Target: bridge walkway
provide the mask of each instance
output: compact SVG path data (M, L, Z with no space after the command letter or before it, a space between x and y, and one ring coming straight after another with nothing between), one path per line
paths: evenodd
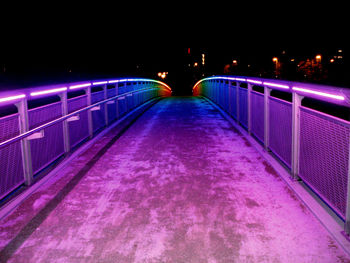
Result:
M123 262L312 262L349 262L348 258L317 220L279 177L274 170L248 141L204 99L192 97L171 97L160 101L138 118L127 130L120 134L113 130L99 140L90 148L63 168L57 176L23 202L14 212L0 223L0 262Z

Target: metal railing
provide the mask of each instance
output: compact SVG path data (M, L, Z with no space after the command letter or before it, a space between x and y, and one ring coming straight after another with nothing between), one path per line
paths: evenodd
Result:
M346 234L350 235L350 160L349 156L350 150L350 121L304 106L302 102L306 98L342 106L350 108L350 89L303 83L248 77L226 76L218 76L204 79L198 82L193 89L193 95L198 96L205 96L222 108L226 112L253 137L287 169L294 180L301 180L309 187L345 222L344 226Z
M6 196L21 185L31 185L34 180L34 175L38 173L89 139L114 122L118 120L130 112L153 98L171 96L171 90L169 86L160 81L148 79L113 79L115 80L90 81L60 85L31 88L20 91L13 91L9 93L0 93L0 111L4 106L15 105L18 112L0 118L0 200ZM43 100L44 106L28 109L28 102L38 98ZM59 100L53 103L44 102L47 98L57 96Z

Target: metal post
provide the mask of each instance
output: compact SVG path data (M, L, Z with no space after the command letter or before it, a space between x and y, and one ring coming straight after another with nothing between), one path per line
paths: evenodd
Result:
M88 126L90 140L93 136L93 124L92 111L90 110L87 111L88 121ZM91 91L91 87L89 87L85 89L85 92L87 96L87 106L90 106L92 102Z
M227 82L229 83L228 90L228 97L227 101L228 105L227 104L228 109L227 109L229 113L229 114L232 118L232 108L231 101L232 93L231 91L232 87L232 83L231 81Z
M270 89L265 86L264 89L264 142L265 150L268 151L269 149L269 140L270 128L269 123L270 125L269 107L269 100L271 93L271 89Z
M236 82L236 108L237 120L237 124L239 124L240 118L240 112L239 93L240 83L238 82Z
M70 142L69 131L69 127L68 120L66 120L62 122L63 127L63 131L64 145L64 149L66 154L70 152ZM61 101L62 109L62 116L64 116L68 114L68 103L67 92L62 92L64 93L60 93L59 96Z
M299 159L300 151L300 110L301 104L303 97L295 93L293 93L293 101L292 132L292 177L295 181L299 179L299 165L300 157Z
M250 136L251 134L251 129L252 125L251 124L252 119L251 102L251 96L252 86L253 86L252 84L248 84L247 100L248 108L248 112L247 110L248 114L247 113L248 117L248 132Z
M25 138L21 140L21 151L23 168L24 174L25 184L30 186L33 182L33 176L32 161L31 154L30 141ZM27 100L24 98L18 103L16 105L19 115L19 129L21 134L26 132L29 131L29 127L28 110Z
M348 167L348 171L347 192L347 198L346 209L346 213L344 229L346 235L350 236L350 157L349 160ZM350 155L350 146L349 148L349 157Z
M118 121L120 117L119 106L119 102L117 98L116 100L116 114ZM116 96L120 95L118 93L118 83L115 84Z
M108 109L108 104L106 103L104 103L104 110L105 124L106 128L109 124ZM107 85L103 85L104 99L105 101L108 97L107 90Z

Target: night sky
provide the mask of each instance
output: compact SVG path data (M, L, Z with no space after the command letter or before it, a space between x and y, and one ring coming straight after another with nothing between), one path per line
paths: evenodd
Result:
M246 48L228 46L217 48L190 48L162 47L131 47L99 48L95 50L49 48L44 51L38 50L31 50L11 52L3 52L0 57L0 89L5 89L9 87L41 85L46 84L115 77L145 77L157 79L157 72L170 72L164 81L173 87L177 95L189 95L192 87L196 81L204 76L228 74L268 77L273 77L274 66L272 60L273 56L286 60L295 59L297 63L308 58L314 58L317 54L321 54L326 62L336 54L338 50L343 50L343 57L341 65L334 69L335 73L327 71L327 78L323 80L332 84L346 86L350 83L345 73L349 71L346 57L347 51L340 47L336 48L306 48L244 47ZM285 73L279 77L292 80L302 80L295 74L291 74L296 70L287 63ZM233 59L238 61L238 66L233 69L232 64ZM202 54L205 54L205 66L202 65ZM225 73L225 66L231 70ZM194 63L200 66L194 67Z

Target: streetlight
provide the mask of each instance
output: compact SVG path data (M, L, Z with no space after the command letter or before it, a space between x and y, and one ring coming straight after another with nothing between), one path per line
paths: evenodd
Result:
M322 59L322 56L321 55L317 55L316 57L316 61L317 63L321 63Z
M279 75L279 65L280 67L279 63L279 59L277 57L273 57L272 61L274 62L275 66L275 75L277 79Z

